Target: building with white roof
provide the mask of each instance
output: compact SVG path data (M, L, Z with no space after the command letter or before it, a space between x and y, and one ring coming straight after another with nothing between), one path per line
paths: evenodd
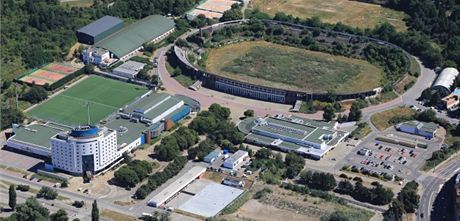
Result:
M337 130L337 122L323 122L292 116L278 115L274 117L258 118L248 118L242 121L238 126L239 130L247 134L245 141L253 144L271 147L287 152L294 152L315 159L320 159L338 144L344 140L348 136L348 132Z
M172 183L170 184L148 201L148 205L150 206L157 207L162 207L181 191L183 189L186 187L196 179L198 179L206 172L206 168L198 166L195 166L178 178Z
M234 169L238 167L239 165L243 163L245 159L249 157L248 153L247 151L239 150L236 152L230 157L224 161L223 166L226 168L230 169Z
M146 64L134 61L129 60L113 70L113 74L131 79L136 77L139 72L143 69Z
M452 86L456 78L459 74L459 71L455 68L450 67L443 69L432 86L432 89L441 93L441 96L445 96L451 93L450 87Z

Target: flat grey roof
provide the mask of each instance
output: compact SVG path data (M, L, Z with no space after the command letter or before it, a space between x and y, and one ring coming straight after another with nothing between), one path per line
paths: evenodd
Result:
M239 196L244 192L243 190L215 183L211 183L193 197L181 205L178 209L195 214L205 217L212 217L216 215Z
M94 37L117 25L124 22L120 19L115 17L107 15L103 17L79 29L78 32L84 33Z
M47 149L51 149L50 138L61 132L67 131L61 127L50 126L39 124L33 124L26 126L21 126L14 129L15 135L9 139L15 140L21 142L33 144L40 146Z
M143 69L146 64L134 61L129 60L116 68L113 71L114 73L117 72L127 73L133 76L137 74L139 71Z
M144 112L144 116L153 119L165 112L182 101L174 96L164 93L153 93L140 99L134 103L124 110L125 113L132 113L136 110Z

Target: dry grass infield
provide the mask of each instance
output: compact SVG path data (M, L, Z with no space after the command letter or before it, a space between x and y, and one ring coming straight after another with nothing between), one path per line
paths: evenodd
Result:
M356 1L344 0L251 0L250 5L253 8L257 8L263 12L274 15L278 12L282 12L303 18L310 18L316 16L320 17L322 21L329 23L337 23L339 22L356 27L365 28L372 28L377 25L386 22L388 22L394 26L400 31L406 30L406 26L403 20L406 16L403 12L400 12L374 4L370 4Z
M284 89L313 92L323 92L332 91L338 93L349 93L367 91L379 87L384 71L364 60L356 59L292 47L271 43L264 41L252 41L250 42L243 42L229 45L219 48L210 50L208 56L206 63L206 69L211 72L234 79L259 85Z
M410 108L404 107L399 107L375 114L371 116L371 121L374 126L379 130L382 131L391 126L393 125L389 122L392 118L397 117L401 117L408 116L412 115L416 113L416 111Z
M107 218L114 221L127 221L134 220L132 221L139 220L135 217L134 217L124 214L114 211L106 209L102 209L101 213L100 214L102 217Z

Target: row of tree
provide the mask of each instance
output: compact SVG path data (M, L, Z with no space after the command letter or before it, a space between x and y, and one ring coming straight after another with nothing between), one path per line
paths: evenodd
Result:
M150 162L138 160L134 160L130 162L123 166L114 173L114 175L113 179L116 184L123 187L133 187L137 184L143 181L152 171L152 166Z
M175 132L168 136L163 138L160 144L155 147L155 152L158 160L165 161L170 161L174 159L179 156L181 151L188 149L192 146L196 144L199 140L198 134L193 130L186 127L179 127Z
M418 188L419 184L415 181L411 181L406 184L403 188L398 195L396 199L394 199L388 210L383 213L384 219L386 221L403 221L403 215L407 213L414 213L417 209L419 205L420 197L417 192L418 192Z
M23 204L17 204L17 196L14 185L10 185L9 190L9 195L8 204L13 211L15 211L11 216L0 219L6 221L35 221L39 220L44 221L68 221L69 219L66 211L60 208L56 213L50 214L49 210L41 205L36 198L32 197L28 198ZM58 195L56 191L47 186L43 186L37 195L38 198L42 197L48 200L55 199ZM91 213L92 221L99 221L99 212L96 200L94 200ZM29 191L29 186L25 185L18 185L17 189L24 191ZM76 217L73 221L80 221ZM80 204L85 204L82 200Z
M335 190L335 191L342 194L350 195L355 199L362 202L367 202L376 205L385 205L390 203L394 196L394 194L389 188L385 188L380 184L376 182L373 188L369 188L364 186L361 181L357 181L354 186L350 181L346 180L341 180Z
M199 113L197 117L190 123L189 128L195 130L198 134L202 135L207 134L208 138L212 140L216 143L221 144L226 140L234 145L237 145L242 143L244 139L244 134L238 131L237 127L234 123L230 121L230 109L222 106L218 104L212 104L207 111L203 111Z
M184 167L187 162L187 158L185 157L179 156L181 157L176 157L173 161L168 164L163 171L155 173L151 175L150 176L147 183L143 185L138 188L134 195L134 198L139 199L145 199L148 195L149 194L168 180L179 173L183 167Z
M253 171L260 170L261 172L261 179L270 184L278 184L282 178L294 178L298 175L305 165L305 161L303 157L297 154L291 152L286 155L284 161L281 154L274 154L270 149L266 148L262 148L255 153L255 158L250 165L248 169Z

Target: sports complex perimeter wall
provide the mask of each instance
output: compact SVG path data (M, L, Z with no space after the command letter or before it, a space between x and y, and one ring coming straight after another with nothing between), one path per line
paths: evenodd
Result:
M192 65L187 59L186 51L177 46L174 46L174 54L176 57L179 66L185 71L184 73L191 76L195 76L197 79L202 81L204 86L208 88L226 93L249 98L278 103L293 104L298 100L327 100L330 94L324 93L309 93L302 91L296 91L260 86L220 76L220 75L201 70ZM409 60L410 55L404 50L398 46L378 39L346 33L323 29L319 30L349 37L355 37L381 45L383 45L403 51ZM352 93L335 94L338 100L355 99L374 96L378 94L381 90L381 88L375 88L375 89L367 91ZM202 28L200 31L206 30L211 31L228 26L239 25L247 21L248 20L236 20L216 24ZM304 29L315 30L318 28L272 20L263 20L266 22L270 22L275 25L282 24L297 29Z

